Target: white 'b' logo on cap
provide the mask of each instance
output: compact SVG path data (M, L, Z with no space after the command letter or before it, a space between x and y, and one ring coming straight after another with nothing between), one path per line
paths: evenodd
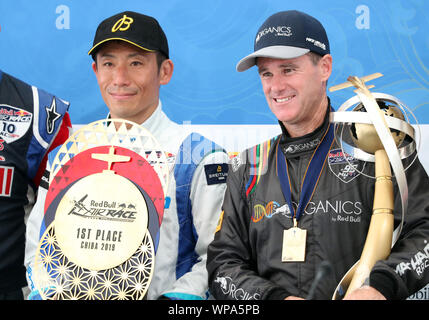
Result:
M133 20L131 17L127 17L124 13L124 16L117 21L114 25L111 30L113 32L120 31L124 31L128 30L130 26L133 22Z

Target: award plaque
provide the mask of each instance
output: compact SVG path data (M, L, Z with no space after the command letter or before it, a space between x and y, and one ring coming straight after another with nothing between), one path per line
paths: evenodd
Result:
M381 77L380 72L361 78L350 76L347 83L330 88L330 92L353 86L356 87L356 96L348 100L340 107L338 111L331 114L331 121L336 123L336 132L337 138L341 143L342 152L358 159L375 163L375 173L374 177L369 176L363 172L359 172L375 180L374 200L372 214L366 239L360 260L356 262L344 276L333 294L333 299L341 299L364 284L376 262L387 258L400 235L407 208L408 188L405 173L405 169L401 160L415 153L416 147L414 129L408 122L411 111L395 97L380 93L373 93L368 90L375 86L367 86L365 82ZM398 227L394 231L394 198L391 168L392 169L398 186L402 208L402 219ZM352 111L346 111L352 107Z
M168 182L168 166L165 154L151 134L141 126L125 120L108 119L92 123L76 131L57 152L51 171L49 188L45 203L45 213L41 228L39 245L37 249L33 274L35 286L43 299L67 300L72 299L108 300L113 299L144 299L153 274L157 246L159 239L159 228L162 221L165 194Z

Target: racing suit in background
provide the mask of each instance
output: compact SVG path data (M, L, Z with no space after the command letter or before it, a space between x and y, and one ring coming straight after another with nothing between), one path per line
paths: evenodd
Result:
M223 149L196 133L189 134L183 127L171 121L162 110L159 102L158 109L141 125L151 132L166 153L170 171L167 195L165 201L165 208L161 228L154 273L147 295L148 299L168 298L173 299L206 299L208 290L206 263L206 252L208 244L212 241L219 215L220 209L226 186L228 155ZM39 240L39 234L44 212L44 202L48 189L38 191L45 196L39 198L29 218L27 230L27 244L25 261L30 288L34 289L32 282L32 269L34 261L34 256Z
M342 153L339 143L334 139L325 159L319 180L312 197L298 223L298 227L307 230L305 262L282 262L282 248L283 232L293 226L292 215L286 203L277 173L277 153L282 152L285 156L291 183L291 196L295 211L301 195L301 189L298 182L302 180L313 152L329 128L329 111L323 123L315 132L298 138L290 138L281 122L282 134L272 139L245 151L231 161L222 213L213 242L209 245L207 266L209 275L209 288L215 299L283 299L290 295L306 298L320 264L324 261L329 262L333 270L330 276L324 277L316 289L313 299L331 299L337 285L352 265L360 259L371 217L374 191L374 179L364 175L374 176L374 163L363 162ZM377 262L371 272L369 284L379 291L388 299L405 299L429 282L429 195L429 181L426 172L417 159L406 172L409 190L408 209L401 235L387 260ZM401 202L395 179L393 179L395 196L395 227L399 224L401 217ZM413 155L404 161L404 169L414 157Z
M45 169L47 152L52 148L63 143L67 139L71 125L68 113L69 103L24 82L0 70L0 295L19 290L26 285L24 261L25 231L25 218L34 203L35 192Z

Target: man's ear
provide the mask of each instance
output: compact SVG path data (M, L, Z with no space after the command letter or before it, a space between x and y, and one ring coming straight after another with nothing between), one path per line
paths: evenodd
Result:
M174 69L174 65L172 61L173 60L167 59L163 61L160 67L159 74L160 72L160 84L163 85L167 84L171 80Z
M92 68L95 74L96 73L97 75L97 64L94 62L92 62Z
M319 65L321 69L322 81L324 82L328 80L332 72L332 62L333 60L331 55L330 54L326 54L320 59L319 64Z

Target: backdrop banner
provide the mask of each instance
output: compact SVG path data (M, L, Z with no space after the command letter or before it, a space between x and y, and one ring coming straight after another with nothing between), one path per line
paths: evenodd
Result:
M429 171L429 149L424 146L429 137L429 0L391 0L363 1L319 0L305 1L261 0L257 1L239 0L232 1L224 0L210 1L202 0L123 0L93 0L89 6L86 1L58 0L31 1L21 0L1 0L0 5L0 34L1 70L71 102L70 115L74 128L106 117L107 109L103 101L91 65L93 60L88 54L98 24L107 17L125 10L137 11L155 17L160 23L168 38L171 58L175 65L173 77L169 84L161 88L162 108L171 119L210 138L230 152L235 153L280 133L280 129L265 100L256 67L240 74L234 69L238 61L253 51L253 42L258 28L268 16L279 11L294 9L306 12L321 21L328 33L333 61L333 71L327 87L343 83L351 75L360 77L378 72L385 75L369 83L375 86L371 91L392 95L408 106L415 115L420 125L419 157L425 168ZM355 95L352 88L328 93L335 111L345 101ZM412 299L429 299L427 286L418 294L413 295ZM412 118L411 125L417 125Z

